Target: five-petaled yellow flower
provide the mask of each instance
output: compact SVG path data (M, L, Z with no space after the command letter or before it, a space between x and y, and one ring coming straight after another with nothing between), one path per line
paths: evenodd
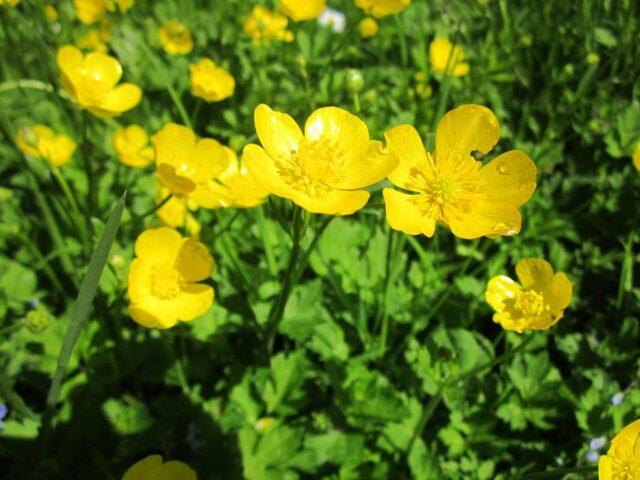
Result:
M20 149L25 153L36 158L41 158L49 162L54 166L60 166L65 164L70 160L76 149L76 144L68 135L57 135L48 127L40 124L32 127L24 127L19 130L16 136L16 142Z
M135 245L136 258L132 262L128 279L128 292L130 299L129 313L136 322L145 327L164 329L172 327L179 321L190 321L207 312L212 304L214 296L213 288L206 284L198 283L209 278L213 272L214 262L206 247L194 239L182 237L177 231L166 227L144 231L137 239Z
M326 0L306 0L302 1L298 0L280 0L280 10L286 15L296 22L306 20L316 19L326 8Z
M599 462L599 480L640 480L640 419L628 425L620 431L612 441L610 448L606 455L600 457Z
M46 19L50 22L54 22L58 20L59 16L57 9L51 4L46 4L44 7L44 11Z
M515 267L520 284L506 276L496 276L488 282L485 298L496 312L493 317L494 322L501 324L504 329L521 333L526 330L546 330L563 317L564 309L569 306L572 295L572 286L566 275L562 272L554 273L551 265L543 259L531 258L520 260Z
M185 24L175 20L169 20L159 30L158 36L161 44L166 53L173 55L180 55L187 54L192 51L194 45L191 32Z
M632 158L633 164L638 171L640 171L640 143L639 143L634 150Z
M372 18L369 17L362 19L358 25L358 29L361 37L365 38L369 38L373 37L377 34L379 27L377 22Z
M243 27L244 33L251 37L253 45L257 45L269 40L275 40L289 42L293 41L293 33L287 29L288 21L287 17L272 11L262 6L256 6L246 20Z
M137 125L130 125L125 128L119 128L114 135L114 147L118 155L120 161L125 165L136 168L142 168L153 162L154 156L153 149L150 145L148 136L145 130L141 127Z
M163 458L159 455L151 455L137 462L127 470L121 480L197 480L197 473L187 465L178 461L169 461L163 464Z
M384 150L381 142L370 140L367 127L363 121L345 110L334 107L325 107L317 110L307 119L304 134L293 118L286 114L274 111L266 105L262 104L256 108L254 115L255 127L263 147L252 144L245 147L243 161L259 185L270 193L289 199L309 212L339 215L349 215L362 208L368 201L370 193L361 189L385 178L397 164L397 159Z
M77 16L80 21L86 24L91 24L96 22L102 18L106 14L107 6L105 0L73 0L74 7L75 7Z
M393 14L401 12L409 6L412 0L355 0L356 6L362 9L367 13L377 18L381 18Z
M187 197L179 197L173 196L167 201L165 201L171 192L165 188L160 188L155 201L159 204L165 202L156 212L161 221L167 226L174 228L181 228L186 227L186 229L192 237L197 237L201 231L201 227L197 220L190 212L190 208L193 209L197 208L197 205Z
M438 222L450 228L454 235L466 239L518 234L521 227L521 216L518 210L531 196L536 186L536 166L525 153L515 150L504 153L484 165L471 155L475 151L486 154L495 146L501 134L498 121L492 112L485 107L477 105L464 105L446 113L437 127L434 154L427 152L417 131L411 125L402 125L394 128L386 133L388 148L399 157L399 165L388 177L391 182L402 189L416 193L410 194L389 188L383 189L387 221L392 228L412 235L423 234L431 238Z
M442 38L437 38L431 42L429 49L429 56L431 67L434 72L450 75L457 77L466 76L469 72L469 64L462 61L464 58L462 47L458 45L454 47L449 40Z
M214 139L204 138L197 140L194 131L187 127L171 123L167 125L151 139L154 148L156 161L157 177L160 184L177 196L188 196L200 206L206 208L216 208L217 200L213 199L208 187L208 183L220 175L228 166L228 158L221 144Z
M136 106L141 98L141 90L138 86L131 83L125 83L117 85L122 75L122 67L116 59L106 54L95 52L85 55L77 48L69 45L59 48L57 56L57 62L60 69L62 86L80 108L85 108L98 117L106 118L118 115Z
M225 68L219 67L211 60L207 58L203 58L199 62L190 65L190 81L192 94L197 97L201 98L208 102L217 102L225 99L233 95L235 87L235 82L234 78Z

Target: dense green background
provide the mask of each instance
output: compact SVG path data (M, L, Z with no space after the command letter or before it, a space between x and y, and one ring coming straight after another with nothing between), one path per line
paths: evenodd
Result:
M13 146L18 127L42 122L81 141L86 124L89 139L63 171L84 206L88 190L81 159L88 158L99 172L98 213L93 220L97 240L110 209L125 189L129 192L125 220L152 207L156 191L153 168L136 172L119 164L110 143L116 123L84 118L60 95L55 53L57 46L72 42L89 29L77 21L70 1L54 2L62 15L56 25L45 22L40 1L24 0L14 9L0 8L0 121L2 128L0 147L0 398L10 409L0 436L0 474L6 478L119 478L129 465L152 452L189 463L203 479L373 479L394 478L507 480L546 469L591 465L585 456L591 438L611 435L640 415L640 316L637 266L640 177L629 158L640 137L638 3L631 0L525 2L489 0L486 6L471 0L415 1L403 14L383 19L378 36L363 42L353 28L363 15L349 0L328 0L347 15L347 31L338 35L312 21L291 25L297 41L255 48L240 27L256 1L141 1L125 15L113 15L112 53L123 63L125 78L144 88L143 103L115 121L140 124L152 133L180 117L166 87L176 88L191 115L197 102L188 92L188 63L204 55L228 67L238 82L235 96L221 103L203 106L195 120L196 131L239 148L255 139L251 112L262 101L303 121L316 106L334 105L353 110L353 95L343 87L346 69L358 68L364 76L360 113L376 139L397 123L412 123L431 143L436 122L448 108L470 102L488 105L500 119L503 134L495 154L515 147L529 153L539 168L539 187L523 211L522 233L512 238L463 242L441 228L433 239L396 235L391 250L379 184L368 207L352 217L330 221L287 307L272 357L259 335L287 262L291 241L275 219L275 211L288 216L291 206L280 200L253 210L198 211L203 240L216 257L216 304L205 317L164 332L144 330L127 317L125 283L135 238L145 225L135 221L121 228L91 316L74 351L59 407L43 420L46 396L73 302L93 247L80 244L62 194L44 164L25 159ZM503 364L447 386L422 432L418 425L438 386L515 348L523 337L502 334L483 298L486 281L495 274L511 274L518 259L543 256L572 279L575 297L563 320L549 331L536 333L526 349ZM428 45L437 34L462 44L472 71L461 79L443 79L429 71ZM196 50L186 57L169 58L158 45L157 27L172 17L186 22L195 34ZM32 309L51 315L49 328L40 335L20 326ZM387 284L387 310L392 321L388 350L379 355L380 318ZM426 100L416 94L415 72L423 72L434 93ZM39 88L14 88L18 79L40 80ZM326 220L315 216L305 246ZM625 391L623 402L615 407L609 399Z

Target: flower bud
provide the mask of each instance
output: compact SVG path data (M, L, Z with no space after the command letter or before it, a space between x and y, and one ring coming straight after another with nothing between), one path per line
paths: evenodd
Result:
M40 309L29 311L24 321L26 327L33 333L38 334L44 332L48 328L50 320L50 315L46 310Z
M123 256L117 253L113 253L110 258L110 264L117 270L122 269L125 265L125 260Z
M346 71L345 82L345 87L349 92L353 93L357 93L361 91L364 85L364 79L362 73L358 70L354 69L350 69Z

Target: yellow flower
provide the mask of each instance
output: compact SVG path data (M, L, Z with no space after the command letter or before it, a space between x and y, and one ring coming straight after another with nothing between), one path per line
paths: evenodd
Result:
M82 49L97 52L106 53L109 48L107 44L111 38L111 32L112 24L107 20L101 20L99 28L91 28L85 35L76 41L76 46Z
M303 1L297 0L280 0L280 10L286 15L296 22L306 20L316 19L326 8L326 0L307 0Z
M570 303L572 295L572 286L566 275L562 272L554 273L550 264L542 259L531 258L520 260L515 267L520 284L506 276L496 276L488 282L485 298L496 312L493 317L494 322L501 324L504 329L521 333L526 330L546 330L562 318L565 309Z
M215 140L208 138L196 139L194 132L189 128L172 123L167 125L151 139L154 148L156 159L157 177L161 185L169 189L174 195L183 196L187 195L200 206L207 208L215 208L210 206L211 201L207 186L208 182L216 178L228 165L228 160L225 152L221 144Z
M190 321L207 312L212 305L214 294L212 287L198 282L208 279L212 274L214 262L206 247L192 238L184 238L175 230L165 227L147 230L137 238L135 245L136 258L132 262L128 279L128 292L130 299L129 312L134 321L145 327L165 329L172 327L179 321Z
M377 18L381 18L393 14L401 12L409 6L412 0L355 0L356 6L364 10L368 14L372 15Z
M521 227L521 218L518 208L530 198L536 186L536 167L529 157L521 151L510 151L502 154L486 164L475 160L471 153L477 151L486 154L495 146L501 134L498 121L492 112L485 107L477 105L464 105L447 113L436 128L435 151L432 155L426 151L416 130L411 125L402 125L394 128L385 134L389 148L399 156L398 168L389 175L389 180L398 187L418 194L408 194L389 188L383 189L387 221L392 228L412 235L423 234L429 237L433 236L437 221L449 227L455 236L466 239L518 234Z
M192 94L203 99L208 102L217 102L225 99L233 95L235 87L235 81L233 76L225 69L221 67L217 67L213 61L207 58L203 58L199 62L190 65L190 81Z
M197 480L196 472L184 463L176 461L169 461L164 463L161 455L151 455L131 466L125 473L121 480Z
M373 37L377 34L379 27L377 22L373 18L367 17L360 21L358 27L361 37L365 38L369 38Z
M634 151L632 159L633 159L633 165L634 165L636 169L640 171L640 142L636 147Z
M50 22L55 22L59 17L58 11L56 9L52 4L46 4L44 7L44 11L46 19Z
M105 15L107 6L106 5L105 0L72 0L75 7L77 16L80 21L86 24L91 24L96 22L102 18Z
M132 8L135 2L134 0L107 0L107 8L111 11L115 11L116 7L118 8L121 13L124 13L131 8Z
M469 65L463 62L463 50L459 45L453 46L449 40L442 38L437 38L430 43L429 54L430 62L432 70L437 73L452 74L456 77L460 77L469 74Z
M161 221L167 226L175 228L180 228L185 227L191 236L197 237L201 230L201 226L189 210L189 204L194 202L189 201L188 197L176 197L172 197L161 207L156 212ZM161 188L156 198L158 204L164 200L171 192L165 188Z
M49 128L43 125L36 125L32 127L24 127L19 130L16 136L16 142L20 149L25 153L36 158L41 158L49 162L55 166L60 166L65 164L70 160L74 153L76 148L76 144L68 135L57 135Z
M287 42L291 42L294 37L292 32L286 29L289 22L286 17L275 12L273 12L262 6L256 6L246 20L244 24L243 30L246 35L250 36L254 45L258 45L264 41L272 39Z
M262 104L256 108L254 115L255 127L263 147L251 144L245 147L243 159L247 168L261 187L270 193L289 199L309 212L339 215L351 214L363 207L368 201L370 193L361 189L383 179L398 164L395 156L388 155L379 141L370 140L368 129L363 121L346 111L335 107L320 108L313 113L306 122L304 134L290 115L274 111L266 105Z
M159 30L159 39L165 52L171 55L178 55L187 54L193 50L193 42L191 33L187 26L184 24L175 20L169 20Z
M612 440L610 449L606 455L600 457L599 462L599 480L640 480L640 419L628 425L620 431L616 437Z
M57 56L57 62L61 72L62 86L80 108L85 108L98 117L106 118L118 115L136 106L141 98L141 91L139 87L131 83L117 84L122 75L122 68L119 62L113 57L97 52L89 53L85 57L78 48L69 45L59 48Z
M154 156L153 149L149 144L149 139L147 134L143 128L137 125L130 125L130 126L116 130L114 137L114 147L118 155L120 161L125 165L136 168L142 168L153 162Z
M19 0L0 0L0 6L4 5L11 6L11 7L16 6L19 2Z

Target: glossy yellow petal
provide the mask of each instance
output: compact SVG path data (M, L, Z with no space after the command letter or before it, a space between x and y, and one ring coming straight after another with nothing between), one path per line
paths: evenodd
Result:
M306 0L302 1L298 0L280 0L280 8L282 12L296 22L306 20L316 19L323 11L326 7L326 0Z
M551 282L547 287L543 289L545 300L548 303L552 313L556 314L567 308L571 302L572 294L572 284L566 275L562 271L554 274Z
M469 157L472 151L478 151L484 154L488 153L496 144L500 136L500 128L497 118L488 108L478 105L464 105L446 113L437 127L436 136L435 159L436 163L447 161L456 161L458 157Z
M203 183L216 177L226 169L228 165L228 158L221 144L214 139L204 138L198 141L195 146L191 155L190 163L191 177L196 183Z
M76 85L80 83L82 79L82 74L84 67L84 57L81 51L76 47L67 45L60 48L57 53L56 60L61 72L63 87L73 96L75 96Z
M135 107L141 100L142 91L137 85L129 83L123 83L108 92L101 103L95 108L91 107L87 108L98 117L106 117L118 115Z
M148 135L144 129L138 125L133 124L128 126L125 131L127 141L132 145L139 148L145 147L149 141Z
M432 237L435 231L436 223L436 219L428 216L420 209L416 203L419 199L419 195L410 195L402 193L390 188L385 188L383 191L386 213L386 219L391 228L412 235L422 234L428 237Z
M162 465L162 457L159 455L151 455L136 463L127 470L121 480L149 480L156 477Z
M414 127L410 125L401 125L391 129L384 134L387 142L387 147L398 159L398 164L394 170L388 175L389 180L396 185L402 188L409 190L417 191L425 186L427 181L433 181L434 177L433 167L420 136Z
M640 144L638 144L634 151L632 161L633 159L633 164L636 169L640 171Z
M231 206L233 202L232 195L227 187L215 181L210 181L202 184L198 184L195 190L189 194L189 200L195 202L198 207L209 209L223 208Z
M290 198L291 193L291 189L283 180L280 176L279 171L273 158L269 156L264 149L256 145L250 144L245 147L243 153L243 160L247 169L259 186L270 193L286 198Z
M118 83L122 76L122 65L113 57L102 53L94 52L88 54L85 59L84 67L88 73L90 71L91 88L106 92L112 89Z
M129 297L132 303L137 303L143 300L145 296L149 294L152 272L151 270L152 264L143 260L140 258L135 258L132 262L129 270L128 283L128 291Z
M339 190L332 190L322 195L312 196L298 192L292 192L292 200L298 205L312 213L334 215L350 215L363 207L367 202L370 196L369 192L362 190L349 191Z
M445 216L444 220L448 225L453 233L457 236L464 239L473 239L485 236L491 237L504 236L511 236L519 233L521 226L521 215L515 207L503 204L482 204L467 214L459 214L459 210L451 209L453 214L449 214L449 208L445 209Z
M190 128L173 123L169 123L150 139L154 148L157 164L167 164L176 166L187 162L187 152L192 151L196 143L196 137L194 133Z
M174 267L182 276L187 282L195 282L204 280L210 277L213 271L214 261L204 244L192 239L188 239L182 245L175 261Z
M468 74L470 69L468 63L459 63L453 67L453 75L456 77L460 77L464 76Z
M550 284L553 279L553 270L551 265L545 260L537 258L526 258L519 261L516 266L516 273L523 287L528 288L535 285L538 286L544 286Z
M384 149L382 143L378 141L369 141L369 147L365 155L357 159L354 157L350 158L349 162L341 165L338 173L338 177L333 186L339 189L357 189L369 186L377 183L389 175L398 164L397 156L393 153Z
M613 458L606 455L599 457L598 472L598 480L614 480L613 473L614 462Z
M518 207L528 201L536 187L537 167L525 153L520 151L510 151L500 155L481 168L479 172L481 178L485 183L486 198L492 202L508 204Z
M411 4L411 0L356 0L356 6L362 9L367 13L376 17L377 18L381 18L393 14L401 12Z
M277 160L283 160L295 155L298 151L303 138L303 134L300 128L292 117L284 113L274 111L265 104L261 104L255 109L254 116L254 121L257 134L264 149L270 156Z
M129 314L134 321L143 327L150 328L167 329L177 325L178 319L175 310L170 308L163 302L152 300L146 301L139 304L130 305L128 310Z
M162 227L160 228L148 230L139 235L135 243L135 251L136 257L153 262L159 260L166 263L173 263L177 257L184 241L178 232L170 228Z
M69 137L65 135L58 135L52 143L49 149L49 152L46 156L49 161L55 166L60 166L65 164L70 160L76 149L76 143Z
M176 461L170 461L165 463L153 479L154 480L197 480L197 476L196 472L184 463Z
M505 301L510 300L514 300L521 290L521 288L517 283L507 276L495 276L488 282L485 294L485 299L492 307L496 312L500 313L504 311L506 307Z
M170 191L175 195L183 196L188 195L195 191L198 185L189 178L177 174L177 170L173 165L165 164L158 164L156 170L156 177L159 183Z
M510 312L503 312L499 313L495 313L493 316L493 322L500 324L503 329L520 333L524 332L526 328L525 322L520 318L516 318L512 316Z

